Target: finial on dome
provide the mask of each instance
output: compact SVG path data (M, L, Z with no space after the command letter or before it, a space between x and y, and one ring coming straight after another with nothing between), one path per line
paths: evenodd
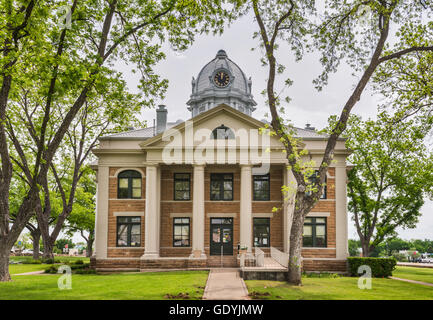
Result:
M227 53L224 51L226 50L220 49L217 53L216 57L219 58L225 58L227 57Z

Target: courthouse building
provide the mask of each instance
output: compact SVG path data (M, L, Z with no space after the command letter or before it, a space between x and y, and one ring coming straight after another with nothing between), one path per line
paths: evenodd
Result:
M138 270L153 269L205 268L222 265L226 267L240 266L242 253L253 260L258 247L268 255L272 249L288 253L293 203L291 197L283 195L282 186L296 187L292 173L288 169L284 147L276 137L266 133L265 122L253 117L256 106L252 93L252 82L235 62L230 59L224 50L220 50L214 59L207 63L192 81L192 92L186 107L191 113L191 119L185 121L167 122L167 114L170 108L162 105L157 108L155 126L101 137L99 148L92 150L99 160L94 165L97 175L97 206L95 252L91 262L98 269ZM302 252L304 270L345 271L348 253L346 186L346 158L349 153L343 140L337 142L333 163L327 172L326 186L321 199L305 219ZM310 125L304 128L295 128L297 137L302 139L302 146L309 151L306 160L314 159L319 166L328 138L316 132Z

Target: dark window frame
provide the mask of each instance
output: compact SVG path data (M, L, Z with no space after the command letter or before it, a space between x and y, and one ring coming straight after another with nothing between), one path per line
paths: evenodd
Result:
M311 246L309 245L305 245L304 242L304 236L302 246L306 248L327 248L327 234L328 236L327 224L328 220L327 217L305 217L311 219L311 223L307 222L304 222L304 225L311 226L312 226L312 233L311 238L312 236L312 242ZM324 245L317 245L316 230L316 226L324 226L325 228L325 238ZM317 218L326 220L325 221L324 223L319 222L318 224L316 221Z
M173 223L172 238L173 242L172 243L173 247L191 247L191 218L189 217L174 217L173 219ZM189 245L175 245L175 226L185 226L187 225L188 227L188 239ZM188 219L188 223L175 223L176 219Z
M255 247L264 247L266 248L272 246L270 245L271 239L271 223L270 218L253 218L253 242ZM268 235L267 238L267 245L262 245L256 246L255 243L254 239L256 238L255 231L256 233L256 226L263 226L263 225L267 226L269 229ZM267 221L267 223L257 223L258 220ZM264 238L262 237L257 237L260 238Z
M143 185L142 180L142 175L139 171L135 170L125 170L120 172L117 176L117 198L120 199L142 199L142 189ZM121 196L120 187L120 183L121 179L127 179L128 183L127 192L127 196L125 197ZM135 179L139 179L140 181L140 196L138 197L134 197L133 194L133 180Z
M253 201L270 201L270 185L271 187L270 180L270 173L263 175L253 175ZM264 199L257 198L256 196L255 183L257 181L268 181L268 189Z
M191 199L191 173L182 173L178 172L180 173L174 173L173 178L173 199L176 201L190 201ZM176 181L188 181L189 187L189 189L187 190L176 190ZM188 191L188 195L189 193L188 199L177 199L176 196L176 191L184 191L182 192ZM188 175L188 179L182 178L176 178L176 175Z
M326 174L323 188L322 193L319 198L320 200L327 199L327 174ZM317 179L317 177L319 170L315 170L315 171L309 178L310 181L314 179Z
M213 201L233 201L234 197L234 182L233 173L211 173L210 178L210 200ZM212 182L214 181L218 181L222 182L219 189L220 199L213 199L212 194ZM231 190L227 190L227 191L231 191L231 195L230 199L224 199L224 192L226 191L224 188L224 182L225 182L230 180L231 184ZM229 179L225 179L224 176L226 175L230 175L232 177ZM220 177L216 179L215 177ZM222 199L221 197L222 194Z
M118 216L116 220L116 247L141 247L142 237L142 228L141 226L142 220L140 216ZM131 235L132 226L134 226L135 225L139 225L140 233L140 240L138 245L132 246L131 243ZM119 245L119 229L121 225L127 225L127 244L125 245ZM133 218L139 218L141 222L134 222L130 221L124 222L119 222L119 219L125 219L126 217L129 221Z
M231 128L227 127L223 124L218 127L214 129L213 130L211 134L211 139L220 139L224 140L235 139L235 136L233 131ZM224 136L218 135L218 133L221 133L224 129Z

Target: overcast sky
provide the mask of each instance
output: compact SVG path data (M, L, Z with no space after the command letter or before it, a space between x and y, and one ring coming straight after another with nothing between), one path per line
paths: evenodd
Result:
M263 119L267 111L263 96L259 93L266 87L267 69L260 65L260 50L251 51L252 47L257 47L257 42L251 38L255 27L251 18L247 16L235 23L221 36L205 35L197 37L195 43L186 51L180 54L173 51L167 46L165 50L168 58L158 65L156 72L163 77L169 80L169 88L165 99L159 103L167 105L168 111L168 121L185 120L190 118L190 113L187 109L186 103L191 93L191 80L193 76L197 78L198 73L205 64L214 58L219 49L224 49L232 60L237 63L247 76L252 78L252 89L255 100L258 104L257 109L252 115L257 119ZM350 94L357 81L348 67L341 67L339 72L331 76L329 84L321 93L315 90L311 81L322 71L317 54L307 54L301 62L295 62L288 49L279 51L288 55L278 55L279 62L286 66L284 77L280 77L277 83L277 92L283 88L284 79L290 77L294 82L293 86L284 92L292 98L292 102L286 109L286 115L296 127L304 127L306 123L310 123L317 128L321 129L325 126L330 115L339 113ZM422 209L423 215L416 229L402 230L399 235L404 239L419 238L428 238L433 239L433 202L427 201ZM352 111L365 117L374 117L379 99L366 91L361 100ZM121 65L119 67L132 91L135 90L138 82L138 74L133 74L127 66ZM143 118L151 126L155 117L155 109L143 111ZM349 219L349 238L357 237L353 222Z

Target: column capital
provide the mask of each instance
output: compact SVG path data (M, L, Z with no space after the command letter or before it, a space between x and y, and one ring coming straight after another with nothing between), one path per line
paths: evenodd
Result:
M142 163L146 166L144 167L155 167L155 168L159 167L159 163L155 162L144 162Z
M196 169L199 170L203 169L203 171L206 165L205 163L195 163L192 165L195 171Z

